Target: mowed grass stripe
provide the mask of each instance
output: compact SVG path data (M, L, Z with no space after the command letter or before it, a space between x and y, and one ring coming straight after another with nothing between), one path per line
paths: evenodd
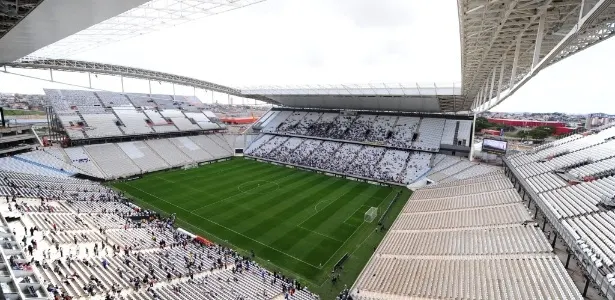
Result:
M229 237L236 241L240 241L238 245L244 244L254 246L249 249L268 249L267 253L275 252L279 255L285 256L292 260L295 260L295 264L300 263L314 269L318 269L317 267L298 258L292 256L284 252L269 246L224 226L218 223L191 212L175 204L158 197L127 182L123 186L132 191L131 195L137 194L146 199L154 206L168 213L178 211L172 207L174 207L184 211L183 218L196 224L200 224L199 227L208 232L210 232L219 237Z
M156 193L156 195L167 200L181 200L181 207L188 209L197 209L220 200L219 195L232 196L239 194L230 192L223 194L217 194L212 191L219 190L224 190L236 185L236 183L222 180L212 184L200 184L195 181L190 180L173 182L174 181L159 180L155 182L146 182L144 185L139 182L133 184L139 187L146 187L148 191L150 190ZM261 177L270 180L274 180L292 173L292 171L287 171L282 168L280 169L265 169L257 174Z
M275 216L288 205L301 201L303 195L313 189L317 188L321 183L325 182L328 178L309 176L309 174L302 174L302 180L298 180L270 194L249 200L249 194L246 202L239 202L240 208L246 208L247 210L239 213L231 212L226 213L226 220L235 224L235 228L244 230L249 235L259 236L263 233L262 228L276 228L275 222L279 223L282 219ZM252 215L244 213L248 211L260 212ZM267 223L268 219L272 223Z
M389 187L383 187L286 167L242 159L234 159L192 169L147 174L141 179L114 185L133 196L166 213L176 213L180 220L189 224L205 235L230 244L239 250L254 251L261 262L274 264L285 270L290 270L309 282L321 282L326 279L331 267L343 254L363 240L377 225L363 222L365 211L372 206L379 206L394 189Z
M261 194L251 194L238 191L225 201L221 201L203 209L196 210L205 215L219 219L222 221L226 220L236 213L241 212L249 212L253 214L259 214L263 211L255 211L246 206L249 201L265 201L271 197L271 194L267 194L264 190L259 191L259 189L263 189L266 187L256 187L246 191L255 193L264 192ZM267 178L266 181L273 182L281 186L290 186L300 184L306 178L305 174L298 173L291 171L278 172L276 176L274 177Z

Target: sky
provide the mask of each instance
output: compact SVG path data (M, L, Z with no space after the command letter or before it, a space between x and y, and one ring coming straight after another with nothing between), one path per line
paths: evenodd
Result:
M158 32L111 44L75 55L70 58L138 67L193 77L234 87L281 86L289 85L371 83L420 83L446 86L461 82L459 32L456 0L308 0L269 0L259 4L192 22ZM615 51L615 39L611 39L546 69L504 102L492 110L511 112L544 112L589 113L596 112L615 113L615 105L610 104L615 98L615 90L609 86L615 65L612 55ZM0 73L0 92L42 93L41 87L72 88ZM122 88L118 78L100 76L92 79L93 87L118 91ZM87 75L57 72L53 77L84 86L89 86ZM124 86L127 92L148 92L147 82L125 79ZM227 95L197 91L196 95L206 102L229 102ZM153 83L153 93L172 93L172 85ZM38 77L46 71L15 70L20 73ZM177 94L193 94L192 88L176 87ZM249 103L254 100L233 99L234 103Z

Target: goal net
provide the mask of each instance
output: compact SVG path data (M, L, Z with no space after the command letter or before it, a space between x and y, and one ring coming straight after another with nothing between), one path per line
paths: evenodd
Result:
M370 209L366 211L364 221L368 223L371 223L377 216L378 212L378 208L376 207L371 207Z

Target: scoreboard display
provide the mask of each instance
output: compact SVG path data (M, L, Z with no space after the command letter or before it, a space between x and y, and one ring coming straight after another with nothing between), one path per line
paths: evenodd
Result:
M491 139L483 139L482 147L482 151L484 152L498 154L506 154L507 148L507 143L506 141Z

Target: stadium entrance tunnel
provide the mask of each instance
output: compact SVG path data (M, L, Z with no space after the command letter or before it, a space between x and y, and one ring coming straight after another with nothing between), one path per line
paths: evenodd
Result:
M237 187L240 192L245 194L256 195L262 195L270 193L280 188L279 184L272 181L262 180L254 180L252 181L248 181L241 184Z

